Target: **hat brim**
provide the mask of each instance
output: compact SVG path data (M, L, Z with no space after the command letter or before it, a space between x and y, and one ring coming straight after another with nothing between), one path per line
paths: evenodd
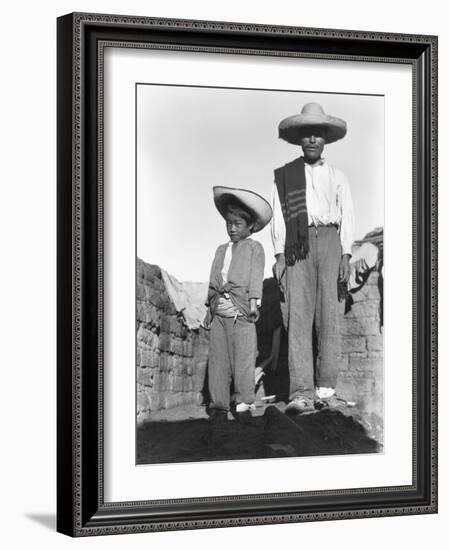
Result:
M320 127L324 130L326 143L331 143L343 138L346 134L347 130L347 126L345 121L336 117L325 115L307 115L299 114L288 117L280 122L279 127L279 137L292 144L301 145L301 138L304 137L307 128L314 127Z
M222 186L213 187L214 202L221 215L225 218L227 213L227 206L229 201L237 199L240 203L250 211L253 216L255 221L254 225L253 232L257 232L264 228L270 221L272 216L272 210L270 205L263 197L252 191L237 188L233 188Z

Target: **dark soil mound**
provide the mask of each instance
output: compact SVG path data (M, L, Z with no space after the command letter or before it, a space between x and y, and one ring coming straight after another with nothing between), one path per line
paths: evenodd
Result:
M274 406L269 406L263 416L252 417L248 422L230 421L219 424L212 424L206 419L185 420L172 422L147 422L138 428L137 441L137 464L207 461L302 456L309 456L379 452L378 443L368 436L364 428L357 420L338 411L322 411L312 414L290 417L281 412Z

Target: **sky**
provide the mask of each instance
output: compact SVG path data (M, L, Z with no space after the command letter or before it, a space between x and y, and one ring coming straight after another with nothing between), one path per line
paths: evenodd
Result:
M212 260L217 246L228 241L224 220L214 206L212 189L216 184L253 190L270 201L273 185L273 170L302 154L301 149L278 138L278 124L282 119L300 112L303 105L311 101L318 101L327 113L347 121L348 132L344 139L325 146L323 158L345 172L350 185L355 213L355 239L359 239L375 227L384 226L384 98L380 96L309 92L177 86L138 84L137 89L136 124L137 152L137 255L146 262L159 265L181 281L207 281ZM265 275L270 276L274 259L269 226L251 237L263 243L266 258Z

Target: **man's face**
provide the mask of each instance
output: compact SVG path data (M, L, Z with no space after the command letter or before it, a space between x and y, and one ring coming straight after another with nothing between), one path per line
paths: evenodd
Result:
M313 163L319 160L323 151L325 143L325 133L322 128L316 127L305 128L303 135L300 139L300 144L302 148L304 156L304 160L309 163Z

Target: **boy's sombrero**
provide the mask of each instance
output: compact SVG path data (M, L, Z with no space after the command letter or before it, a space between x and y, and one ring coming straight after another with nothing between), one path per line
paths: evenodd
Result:
M257 232L264 228L270 221L272 216L272 210L270 204L261 196L254 192L245 189L233 188L222 186L215 186L213 189L214 201L217 208L221 215L225 217L227 212L226 208L229 201L237 200L253 215L255 222L253 232Z
M305 135L304 131L309 127L322 127L325 131L326 138L325 139L326 143L332 143L344 137L347 131L347 126L345 121L339 118L332 116L326 114L320 104L316 103L308 103L304 105L300 114L290 116L281 121L279 125L279 137L292 144L301 145L300 140Z

